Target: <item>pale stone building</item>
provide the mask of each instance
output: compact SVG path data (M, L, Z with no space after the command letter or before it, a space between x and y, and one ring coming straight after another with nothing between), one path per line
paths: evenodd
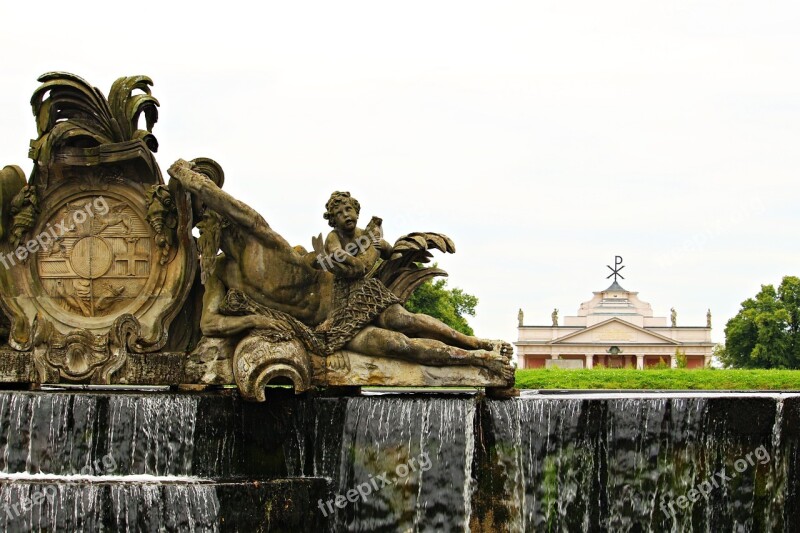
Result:
M554 365L558 366L591 368L595 366L641 368L658 365L661 361L672 367L677 366L677 353L686 354L688 368L698 368L710 365L714 344L711 340L710 312L705 326L677 326L674 309L669 324L667 317L654 317L651 305L640 300L637 292L627 291L615 281L607 290L595 292L592 299L581 304L576 316L565 316L562 325L558 324L557 311L553 315L553 326L523 325L521 312L516 345L519 368L534 368ZM547 361L562 361L557 363Z

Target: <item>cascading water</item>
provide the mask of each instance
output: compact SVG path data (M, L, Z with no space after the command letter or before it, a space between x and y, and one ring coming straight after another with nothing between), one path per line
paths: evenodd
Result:
M4 531L66 530L79 531L102 530L102 521L98 515L102 507L102 489L95 485L87 486L35 483L17 481L0 485L0 525Z
M52 393L48 394L0 393L0 525L4 531L55 530L109 530L132 531L152 529L164 525L170 530L216 531L219 505L214 489L192 476L194 440L198 401L196 396Z
M494 400L475 395L410 394L345 397L296 396L273 390L267 402L252 405L228 394L0 392L0 530L155 531L159 530L426 531L798 531L800 524L800 394L527 394L511 400Z
M567 531L584 530L631 531L788 531L786 496L787 463L779 435L782 431L782 402L767 398L654 397L591 398L547 397L487 402L487 422L492 426L493 444L486 461L497 464L486 472L502 480L502 489L495 497L495 514L507 517L507 527L512 531Z
M346 496L351 489L369 495L355 497L340 508L335 508L335 531L469 531L472 483L471 469L473 460L475 403L473 399L363 397L349 399L344 424L337 494Z
M98 449L97 428L98 411L100 407L95 399L89 396L66 394L41 395L14 393L0 393L0 472L46 472L60 474L75 474L91 462L92 457Z
M50 473L63 475L123 472L130 474L177 475L193 475L194 438L198 401L198 397L157 394L149 395L107 395L64 393L34 394L0 393L0 472ZM107 464L114 464L111 472Z
M123 471L139 474L168 475L191 475L198 399L196 396L136 396L122 395L109 398L109 422L106 439L109 444L109 452Z
M117 531L138 531L146 528L152 524L158 524L168 531L216 532L220 530L219 519L220 504L213 485L197 483L160 483L156 484L144 483L143 484L115 485L111 487L110 496L114 520L113 529Z
M104 391L71 392L0 392L0 531L260 531L273 529L300 531L301 526L314 531L324 531L327 523L313 505L329 488L329 481L318 477L286 478L287 465L281 446L308 441L306 428L288 440L290 412L303 410L309 402L292 396L279 407L272 404L244 404L234 395L223 392L207 394ZM266 442L254 437L259 430L270 437ZM332 466L333 461L326 456L321 464ZM314 448L302 445L309 452Z
M114 483L99 481L91 484L71 482L55 478L53 483L16 481L0 486L0 528L4 531L159 531L187 531L210 532L219 531L219 502L213 486L192 482L137 482L128 480Z
M783 520L782 512L786 505L788 489L787 482L789 478L789 459L785 448L783 427L785 402L782 397L776 404L776 414L772 432L771 448L773 455L771 464L772 468L772 474L768 479L763 491L773 496L772 500L766 511L765 523L777 531Z
M596 456L595 451L582 433L586 422L579 419L583 414L580 400L567 400L555 409L547 402L489 402L488 406L494 426L495 445L498 473L503 490L498 494L503 498L508 517L508 526L515 531L533 530L571 518L575 525L586 529L591 520L591 507L586 495L598 493L591 488L597 480L591 476ZM540 478L538 482L531 483L535 478Z

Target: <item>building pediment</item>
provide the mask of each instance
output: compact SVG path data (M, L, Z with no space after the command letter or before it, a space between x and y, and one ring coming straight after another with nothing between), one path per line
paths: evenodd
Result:
M557 345L564 344L650 344L679 345L680 343L670 338L637 326L618 318L610 318L610 319L587 328L553 340L549 344Z

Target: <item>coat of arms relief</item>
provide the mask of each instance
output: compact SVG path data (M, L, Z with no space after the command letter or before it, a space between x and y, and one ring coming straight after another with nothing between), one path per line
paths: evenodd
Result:
M2 301L10 322L9 345L17 350L32 351L38 382L72 381L110 384L112 374L121 368L129 351L142 353L160 350L166 342L169 323L179 311L195 276L196 253L191 234L191 211L187 195L177 183L167 187L152 153L159 147L151 129L157 120L158 101L150 94L151 80L145 76L120 78L113 85L108 98L79 77L63 73L49 73L40 78L41 85L30 100L37 123L39 137L31 143L30 155L35 165L28 181L19 167L6 167L2 177L2 267L0 275L7 297Z

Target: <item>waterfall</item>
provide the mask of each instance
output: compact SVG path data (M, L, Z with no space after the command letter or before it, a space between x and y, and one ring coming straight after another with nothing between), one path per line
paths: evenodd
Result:
M393 397L362 397L349 399L345 418L338 483L338 494L346 496L353 488L369 495L356 497L335 509L335 531L469 531L472 487L471 471L474 449L475 400L471 398Z
M502 400L462 394L414 394L323 397L277 393L264 404L245 403L228 394L0 392L0 531L63 530L92 531L229 530L402 531L798 531L800 517L800 395L785 393L523 394L521 398Z
M769 530L774 531L780 530L784 523L783 510L786 505L788 489L787 483L790 478L789 467L789 455L785 449L786 443L783 442L784 428L784 409L785 403L783 397L777 401L775 418L772 430L772 444L771 448L773 456L770 465L772 469L771 474L768 478L764 490L767 495L772 495L772 499L768 497L765 523Z
M0 485L0 525L3 531L57 530L88 531L102 530L102 488L97 485L75 487L67 485L13 482Z
M121 469L132 474L175 475L191 475L198 399L194 396L160 395L116 395L111 397L109 403L109 421L106 432L109 452Z
M0 392L0 472L46 472L62 474L75 474L91 463L99 444L97 437L98 402L89 396L70 394L37 394Z
M0 472L50 473L59 475L113 473L109 468L131 474L176 475L191 475L198 400L195 396L58 393L39 394L23 393L0 393Z
M192 476L194 458L198 397L189 395L85 393L37 393L11 392L0 394L0 531L56 530L101 531L179 530L217 531L220 505L214 487Z
M616 531L786 530L784 502L787 498L788 463L781 438L783 402L772 398L716 398L667 396L586 398L552 396L488 402L487 409L494 437L487 470L503 483L494 503L494 515L508 517L507 528L512 531L584 531L594 527Z
M123 531L127 532L150 531L183 531L218 532L219 503L213 486L199 483L144 483L136 482L81 484L60 482L56 483L44 483L16 481L0 485L0 530L7 531L53 530L62 531Z
M164 531L219 532L218 515L221 508L213 485L197 483L164 483L162 484L129 484L113 485L110 492L113 518L113 531L135 531L146 530L156 525Z
M593 444L582 431L586 421L580 420L584 414L581 400L566 400L557 405L549 401L490 401L487 406L494 425L495 451L499 478L502 484L501 498L510 518L507 528L517 532L545 529L569 520L577 527L587 531L591 518L587 495L595 493L593 486L596 480L592 476L596 454Z

